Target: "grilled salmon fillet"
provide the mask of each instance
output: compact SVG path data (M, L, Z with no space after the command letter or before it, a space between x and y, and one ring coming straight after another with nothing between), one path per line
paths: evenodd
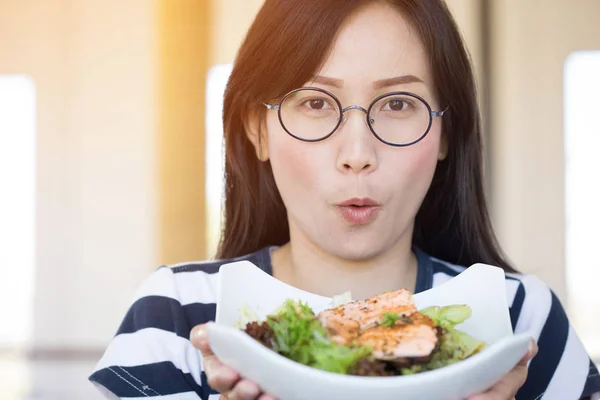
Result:
M353 342L370 345L373 349L373 356L378 359L385 360L392 360L402 358L417 358L429 356L437 344L437 330L434 322L430 318L418 313L410 292L404 289L381 294L362 301L354 301L335 308L325 310L318 314L319 320L332 336L332 340L339 344L349 344ZM398 320L390 326L379 325L385 318L386 313L397 316Z
M394 360L402 358L419 358L429 356L435 348L438 340L437 331L434 322L430 318L415 311L410 317L398 320L393 326L379 326L365 330L357 337L356 342L363 344L370 345L373 350L373 355L376 359L385 360Z

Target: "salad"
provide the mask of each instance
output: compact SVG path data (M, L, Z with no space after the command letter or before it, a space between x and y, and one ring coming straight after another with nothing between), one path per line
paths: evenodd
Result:
M334 373L362 376L388 376L407 375L437 369L465 359L477 353L486 347L485 343L454 327L471 317L471 308L466 305L432 306L418 311L409 291L402 289L381 294L362 301L350 301L348 294L334 299L331 307L317 314L306 303L289 299L264 320L254 320L242 323L242 328L247 334L268 348L292 360L311 367Z

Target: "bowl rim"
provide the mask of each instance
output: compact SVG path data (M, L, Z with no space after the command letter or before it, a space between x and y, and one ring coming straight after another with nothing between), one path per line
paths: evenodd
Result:
M362 386L366 384L386 385L395 386L401 381L407 384L418 384L428 381L446 378L456 375L457 371L474 368L482 359L493 358L493 353L499 353L503 348L520 345L525 347L524 342L529 342L532 336L528 332L510 335L488 346L478 353L450 365L436 369L408 375L390 376L360 376L337 373L322 370L305 365L290 359L266 347L239 329L227 325L211 322L206 325L209 336L218 334L221 329L229 330L231 335L237 335L245 346L253 347L252 351L264 354L270 365L284 364L287 369L303 374L307 379L334 379L341 384Z

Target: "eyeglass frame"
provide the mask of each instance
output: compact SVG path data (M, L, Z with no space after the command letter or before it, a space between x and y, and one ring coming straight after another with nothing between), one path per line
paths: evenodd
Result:
M433 111L428 102L420 96L412 92L400 91L391 92L383 94L375 98L366 109L358 105L353 105L343 108L338 98L332 93L324 89L316 87L302 87L293 90L284 95L277 104L262 103L269 110L274 110L278 112L278 118L281 125L288 134L298 140L305 142L317 142L325 140L335 133L344 120L344 112L351 110L359 110L365 113L365 117L368 125L371 132L377 139L385 144L396 147L407 147L415 144L424 139L429 132L433 123L433 118L441 117L449 110L449 105L443 111ZM426 106L429 116L429 123L424 133L418 138L411 142L402 144L392 143L385 140L378 135L372 125L373 120L370 116L371 108L380 100L386 97L396 95L405 95L416 98ZM336 125L329 134L321 138L315 139L308 139L302 138L289 131L282 119L281 108L284 101L293 94L305 90L311 90L321 92L333 98L338 107L339 113L339 117Z

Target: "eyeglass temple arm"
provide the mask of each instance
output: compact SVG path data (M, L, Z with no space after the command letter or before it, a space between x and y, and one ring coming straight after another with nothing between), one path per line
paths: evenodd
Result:
M268 108L266 109L273 110L279 110L279 105L273 105L265 103L262 103Z
M435 118L435 117L439 117L443 116L445 112L449 109L449 104L444 110L440 111L433 111L431 112L431 116Z

